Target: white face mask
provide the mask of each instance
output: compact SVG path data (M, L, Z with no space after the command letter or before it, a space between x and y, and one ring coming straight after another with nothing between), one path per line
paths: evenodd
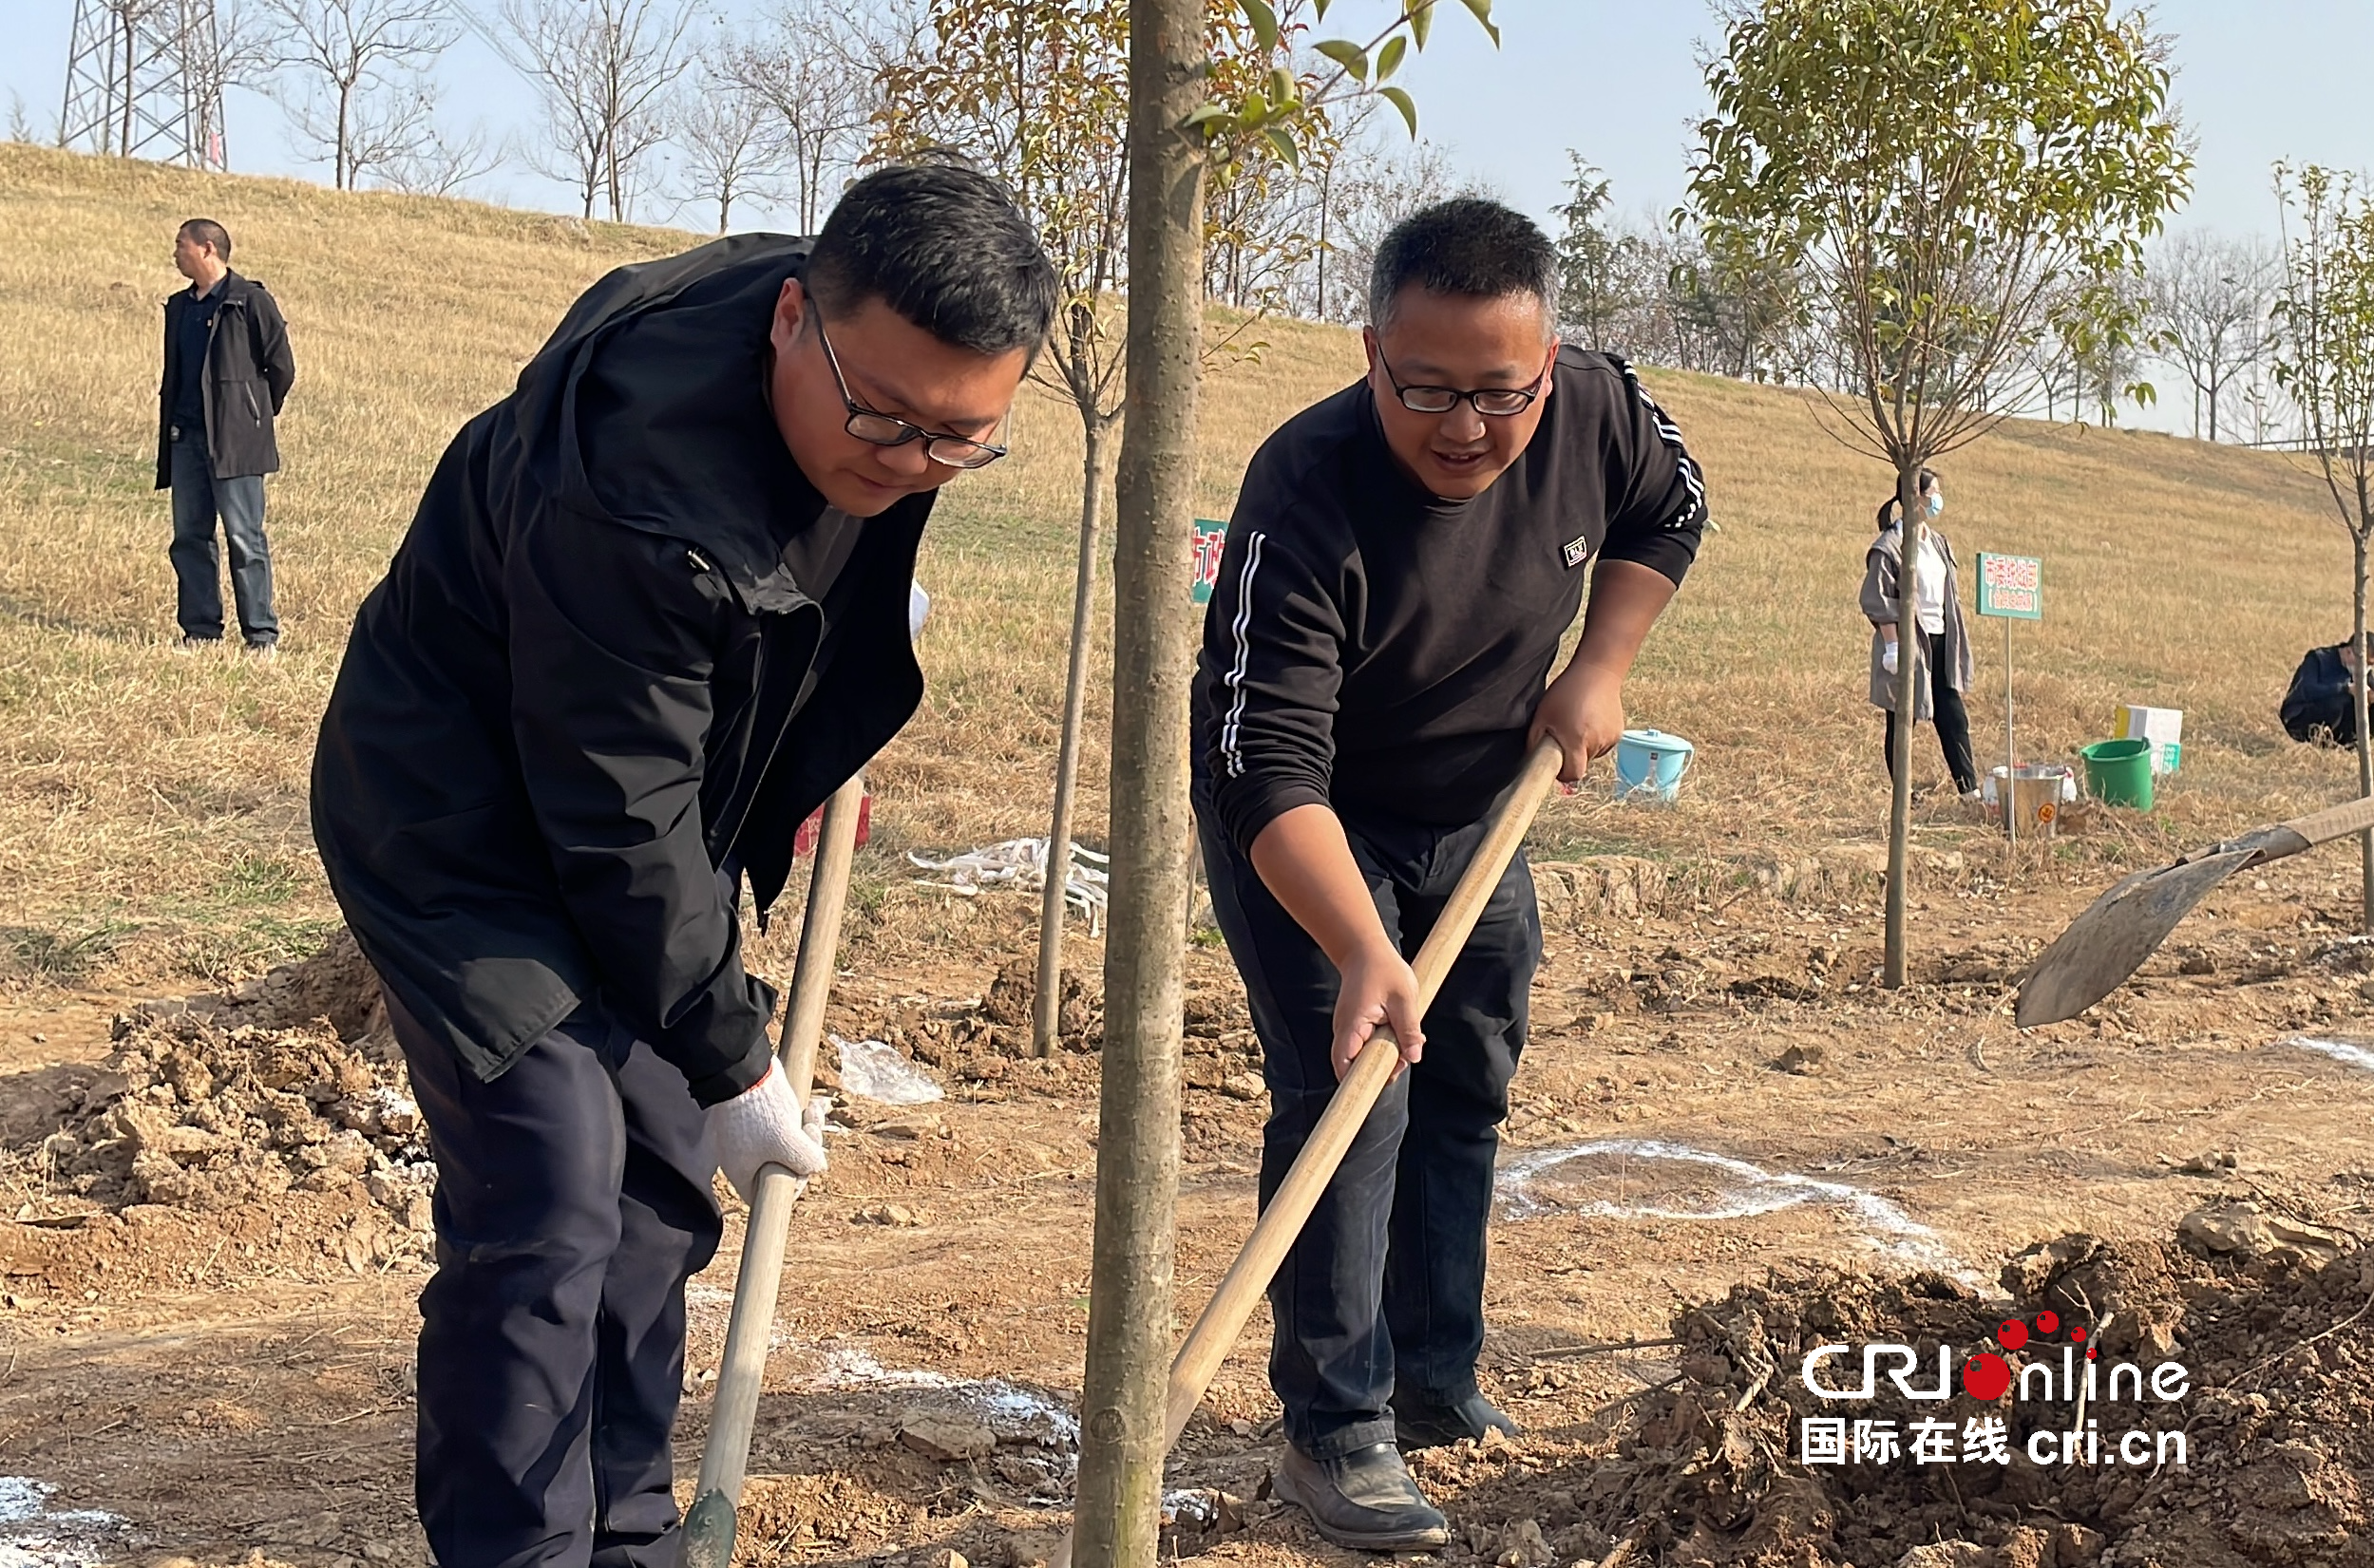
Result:
M1944 499L1941 489L1932 489L1927 496L1927 512L1929 517L1935 517L1941 514L1944 509Z

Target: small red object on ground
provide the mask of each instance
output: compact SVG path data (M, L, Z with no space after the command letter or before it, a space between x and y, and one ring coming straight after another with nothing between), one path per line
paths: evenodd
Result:
M794 857L813 857L821 829L824 808L821 806L801 824L795 835ZM856 846L863 846L867 842L870 831L870 790L861 797L855 840Z

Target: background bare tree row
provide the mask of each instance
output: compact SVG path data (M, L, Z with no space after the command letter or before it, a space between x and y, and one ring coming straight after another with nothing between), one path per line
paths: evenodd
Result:
M738 27L705 10L705 0L225 0L210 38L191 40L191 66L211 83L263 88L284 106L298 142L336 184L451 195L508 162L565 182L586 218L693 221L720 233L755 219L809 234L868 157L938 140L1015 179L1020 163L1019 118L918 101L912 87L1023 57L1015 19L1063 17L1079 9L1042 0L953 6L945 0L777 0ZM2200 439L2271 443L2297 435L2298 414L2272 372L2276 255L2264 239L2181 229L2156 243L2138 268L2070 286L2114 296L2139 331L2073 340L2047 329L1992 369L1975 395L1990 411L2114 423L2162 392ZM1564 200L1549 215L1564 255L1565 334L1649 365L1834 390L1853 384L1852 339L1826 299L1765 259L1722 254L1684 214L1624 216L1608 179L1577 153ZM1239 310L1352 323L1364 317L1367 265L1384 230L1417 206L1468 188L1440 148L1408 140L1398 120L1366 98L1312 125L1294 161L1254 161L1206 183L1206 295ZM539 129L505 145L450 127L433 91L433 61L465 25L485 39L532 88ZM1310 0L1276 7L1290 57ZM1072 176L1103 179L1105 223L1119 210L1121 180L1083 167ZM1114 289L1127 273L1116 241L1092 286ZM111 0L118 7L160 9L169 0ZM1325 61L1292 60L1306 80ZM1006 100L1029 89L1016 67ZM979 40L947 25L959 12ZM1211 5L1214 27L1237 11Z

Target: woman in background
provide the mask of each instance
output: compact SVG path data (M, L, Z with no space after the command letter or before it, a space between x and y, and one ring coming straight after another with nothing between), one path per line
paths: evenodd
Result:
M1974 675L1973 661L1958 593L1958 568L1949 542L1934 524L1944 506L1943 487L1934 472L1924 467L1917 482L1928 520L1914 577L1913 624L1919 633L1910 652L1920 661L1915 677L1915 720L1932 720L1955 789L1966 800L1977 801L1980 791L1962 693ZM1886 761L1892 781L1895 742L1895 686L1899 661L1908 654L1901 643L1904 535L1897 498L1891 496L1877 512L1878 535L1868 551L1860 608L1875 628L1871 653L1870 701L1886 713Z

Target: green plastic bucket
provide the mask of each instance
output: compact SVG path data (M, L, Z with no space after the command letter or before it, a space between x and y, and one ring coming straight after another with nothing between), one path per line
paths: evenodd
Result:
M2149 810L2154 804L2151 745L2146 739L2105 740L2081 747L2088 793L2109 803Z

